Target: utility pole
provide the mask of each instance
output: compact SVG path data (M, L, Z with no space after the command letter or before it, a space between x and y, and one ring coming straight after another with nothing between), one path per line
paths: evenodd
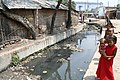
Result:
M69 10L68 11L68 18L66 26L66 28L70 28L72 22L71 17L71 0L69 0L68 5Z
M89 5L88 0L87 1L87 10L88 12Z
M109 0L108 2L108 8L109 6Z
M97 0L97 9L98 7L98 2L100 1Z

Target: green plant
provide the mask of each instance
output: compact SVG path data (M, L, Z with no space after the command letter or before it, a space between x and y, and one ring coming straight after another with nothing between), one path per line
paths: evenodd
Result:
M12 65L16 66L20 61L20 59L17 53L14 53L12 56Z

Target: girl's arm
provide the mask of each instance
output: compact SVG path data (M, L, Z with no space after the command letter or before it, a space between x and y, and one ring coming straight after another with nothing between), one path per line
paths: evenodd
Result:
M115 57L113 56L106 56L109 58Z
M117 52L117 47L114 51L112 56L108 56L108 60L109 60L114 57L115 57Z
M113 53L114 58L115 57L117 52L117 48L116 48Z
M105 52L105 50L100 50L100 53L104 56L102 57L107 58L108 57Z
M103 54L103 56L106 60L108 57L105 52L106 51L102 49L100 45L99 47L99 51L102 56Z

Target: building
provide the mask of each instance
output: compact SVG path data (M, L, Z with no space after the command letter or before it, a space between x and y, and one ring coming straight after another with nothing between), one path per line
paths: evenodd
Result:
M104 14L109 15L107 16L111 19L119 18L119 9L118 11L117 7L105 7L105 9L106 13ZM118 13L118 14L117 15L117 13Z
M120 10L118 9L117 8L116 14L116 18L119 19L120 19Z
M103 6L103 3L102 2L98 3L94 2L76 2L76 10L79 11L91 11L97 8L98 7Z
M18 0L4 0L4 2L3 3L5 8L3 12L1 6L0 8L2 12L0 16L0 27L1 31L0 36L1 39L0 42L3 41L9 40L17 38L28 39L34 39L40 35L43 34L48 34L48 32L50 28L51 24L52 16L55 10L57 3L57 2L46 1L40 0L26 0L22 1ZM61 4L58 11L57 12L54 27L53 33L57 33L61 31L64 31L66 27L66 21L68 17L67 16L68 11L68 7L65 6ZM72 13L73 17L72 18L73 24L72 24L73 26L78 24L78 16L77 12L73 11Z
M98 18L102 19L105 18L105 7L103 6L99 6L101 7L96 8L96 13Z

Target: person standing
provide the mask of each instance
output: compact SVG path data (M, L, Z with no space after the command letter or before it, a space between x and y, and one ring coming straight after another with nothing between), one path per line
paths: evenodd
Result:
M106 24L108 25L105 25L106 31L105 29L105 34L104 38L106 38L109 33L107 32L111 29L111 25L110 24Z
M112 65L113 67L113 61L115 56L117 52L117 46L115 45L115 41L113 37L109 37L108 41L108 45L106 47L105 52L107 56L111 56L110 57L106 57L106 59L102 54L99 61L98 68L96 72L97 78L100 80L114 80L113 69ZM101 53L103 52L101 51L100 51Z
M106 42L109 37L113 37L115 41L115 45L117 42L117 38L114 34L114 30L115 29L111 28L107 31L107 35L105 36Z

